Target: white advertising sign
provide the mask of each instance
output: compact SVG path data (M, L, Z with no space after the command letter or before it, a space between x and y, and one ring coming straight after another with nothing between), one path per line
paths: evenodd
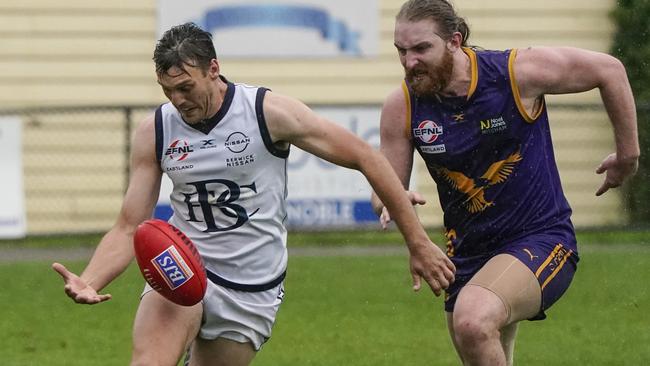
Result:
M26 236L26 225L25 204L23 182L22 153L22 127L21 120L17 117L0 117L0 146L2 146L3 152L0 156L0 165L3 171L2 186L0 190L0 230L0 238L21 238Z
M343 227L377 222L377 218L372 211L370 203L371 188L363 175L358 171L336 166L292 146L288 164L289 169L288 222L291 227ZM370 107L326 107L314 108L315 112L353 132L363 140L378 148L379 144L379 128L380 106Z
M218 57L222 58L235 57L329 57L348 56L355 57L374 56L378 55L379 39L379 9L377 0L358 0L354 1L340 0L286 0L282 1L264 0L158 0L158 36L173 26L187 22L193 22L212 33Z

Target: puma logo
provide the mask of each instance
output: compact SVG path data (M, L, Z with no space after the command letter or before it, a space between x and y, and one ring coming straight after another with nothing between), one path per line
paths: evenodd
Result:
M527 249L523 249L523 251L527 253L530 257L530 260L532 261L535 259L533 258L538 258L538 256L534 255Z

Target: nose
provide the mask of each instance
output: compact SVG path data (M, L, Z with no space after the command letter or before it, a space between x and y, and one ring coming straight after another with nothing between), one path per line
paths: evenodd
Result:
M418 58L411 52L406 50L406 54L404 56L404 67L407 69L413 69L419 62Z
M181 92L177 91L172 91L170 94L169 98L173 105L178 106L179 106L184 102L184 98Z

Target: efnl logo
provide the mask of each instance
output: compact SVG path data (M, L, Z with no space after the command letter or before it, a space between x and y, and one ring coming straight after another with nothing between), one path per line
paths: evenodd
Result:
M182 161L188 157L189 153L193 152L193 146L188 144L187 141L178 139L171 143L165 152L165 156L169 156L173 160Z
M188 281L194 275L187 264L183 259L177 249L172 245L151 260L152 263L161 275L171 290L174 290Z
M443 134L443 130L442 126L439 126L434 122L430 120L426 120L419 123L418 128L413 128L413 135L418 138L425 143L431 143L435 141L439 136Z

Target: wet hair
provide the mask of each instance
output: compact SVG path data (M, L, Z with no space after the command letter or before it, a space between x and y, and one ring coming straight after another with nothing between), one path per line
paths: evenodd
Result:
M166 31L158 41L156 45L153 57L153 61L155 62L156 72L159 75L166 73L170 68L175 67L185 70L186 65L199 68L204 71L208 70L211 60L216 58L216 53L212 39L211 33L205 31L193 23L187 23L175 26Z
M461 46L466 46L470 35L470 30L467 24L463 18L458 16L451 3L445 0L410 0L403 4L399 12L396 17L396 20L404 20L414 22L426 19L432 19L439 27L438 31L440 36L445 40L449 40L454 32L460 32L462 36Z

